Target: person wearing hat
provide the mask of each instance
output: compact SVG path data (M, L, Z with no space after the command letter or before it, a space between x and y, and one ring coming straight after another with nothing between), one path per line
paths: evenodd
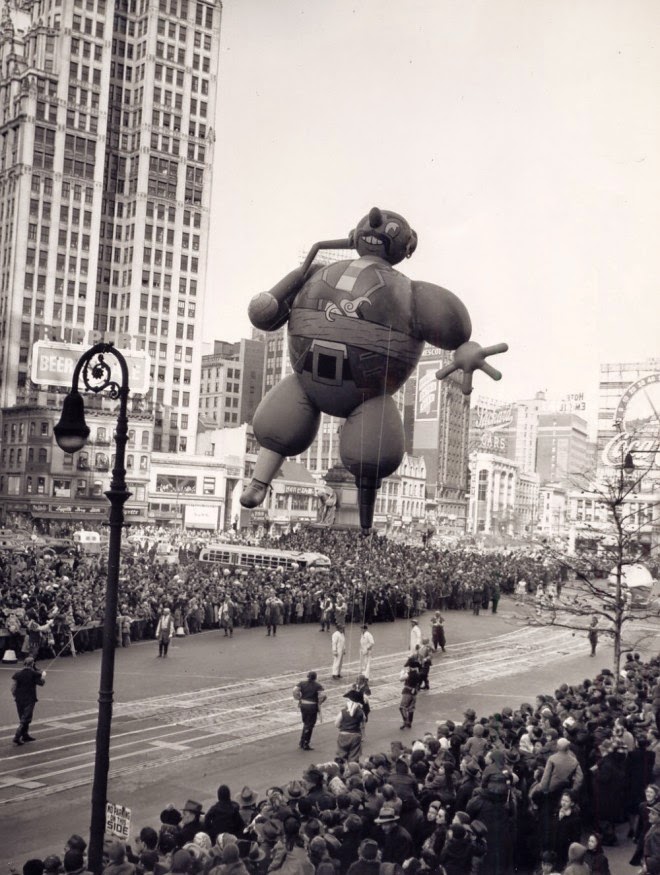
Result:
M372 655L373 649L375 645L375 640L373 635L369 630L368 625L364 624L361 628L361 633L359 647L359 674L368 681L370 675Z
M360 702L361 694L354 690L350 690L344 694L346 702L335 719L335 725L339 731L337 741L337 756L342 758L347 762L358 762L361 753L365 719L364 710Z
M400 728L402 729L411 728L415 710L417 693L421 676L420 666L419 662L415 656L411 656L407 661L400 677L403 682L402 692L399 709L403 722Z
M345 630L343 625L338 623L331 637L331 644L333 660L332 663L332 679L339 679L342 677L341 672L346 648L345 639Z
M349 866L347 875L379 875L380 871L380 850L376 841L372 839L366 838L360 844L358 850L358 859Z
M158 657L166 658L171 639L175 634L176 628L173 617L171 615L169 607L163 607L157 626L155 633L159 648Z
M12 695L15 701L19 723L13 739L14 744L19 745L36 740L29 733L29 729L33 716L35 706L38 700L36 690L37 686L45 686L46 671L40 671L35 666L35 660L31 655L25 658L23 668L13 674L11 688Z
M381 851L381 860L385 863L396 863L400 865L412 854L412 840L410 834L399 823L399 816L391 805L384 804L374 822L375 826L374 837Z
M413 618L410 621L410 655L415 656L422 642L422 633L417 620Z
M430 670L432 663L432 648L427 637L423 637L421 644L417 652L417 656L420 662L421 667L420 672L420 684L419 689L430 690L429 679Z
M252 822L257 812L257 794L250 788L246 785L241 791L237 799L239 806L239 813L245 826L249 826Z
M310 746L312 734L318 718L321 713L321 706L327 697L323 687L317 680L317 675L316 671L309 671L305 681L300 681L294 688L293 695L300 709L303 727L299 743L301 749L309 751L314 749Z
M446 639L444 625L444 619L440 611L435 611L435 612L431 620L432 646L436 652L439 646L443 652L445 652L446 644Z
M371 691L367 677L363 674L359 674L356 680L350 688L356 692L361 696L360 703L362 706L365 716L365 724L368 720L370 709L369 696L371 695Z
M644 871L650 875L659 875L660 871L660 799L648 806L648 816L649 828L643 840L643 853L642 855Z
M188 800L182 810L182 821L180 829L180 841L181 845L193 841L196 833L203 830L201 818L203 813L202 806L200 803L193 800Z

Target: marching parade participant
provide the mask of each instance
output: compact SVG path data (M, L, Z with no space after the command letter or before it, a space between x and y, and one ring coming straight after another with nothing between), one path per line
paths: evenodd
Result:
M368 625L364 624L361 628L362 630L359 647L360 656L359 669L360 674L368 680L370 676L371 666L372 652L375 645L375 640L373 635L369 630Z
M346 648L345 641L345 630L343 625L337 624L332 636L331 641L333 659L332 666L332 679L339 679L342 677L341 672Z
M440 647L443 653L445 652L446 640L444 625L444 618L439 610L436 610L431 620L432 644L435 651Z
M316 671L309 671L305 681L300 681L294 688L293 697L298 703L300 710L303 727L299 743L300 748L308 751L313 749L310 745L312 734L318 718L321 714L321 707L327 696L322 685L317 680L317 675Z

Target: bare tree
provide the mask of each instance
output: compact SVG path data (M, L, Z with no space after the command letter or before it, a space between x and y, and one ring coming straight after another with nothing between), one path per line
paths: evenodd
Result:
M546 597L530 622L534 626L553 626L587 632L589 619L597 617L599 630L612 636L614 648L612 670L617 678L620 672L622 655L640 647L649 634L637 628L628 639L623 637L632 625L658 616L658 607L651 599L644 604L638 602L626 581L627 567L636 563L653 561L653 555L646 551L640 540L642 529L653 525L660 502L649 501L650 495L638 492L653 467L653 455L650 463L636 468L631 454L627 453L610 475L593 481L585 474L582 478L582 490L593 497L604 517L597 532L603 536L597 553L580 551L570 556L566 551L546 544L544 548L548 559L574 576L575 584L559 601ZM637 505L646 502L645 512L640 513Z

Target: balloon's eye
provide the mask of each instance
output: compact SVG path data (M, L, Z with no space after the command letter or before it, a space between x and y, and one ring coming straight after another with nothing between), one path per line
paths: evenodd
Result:
M396 237L401 229L398 224L394 222L388 222L385 227L385 233L392 238Z

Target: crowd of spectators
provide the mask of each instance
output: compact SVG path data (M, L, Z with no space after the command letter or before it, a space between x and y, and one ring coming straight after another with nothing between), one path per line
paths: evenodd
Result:
M320 620L322 597L328 595L346 602L345 622L374 623L415 616L426 609L461 610L497 604L501 593L511 593L521 580L528 592L548 586L561 586L563 567L536 552L480 552L474 546L444 550L430 546L425 549L376 537L367 539L354 533L309 528L280 537L277 548L323 552L332 557L332 566L327 572L258 570L236 573L197 562L201 544L182 531L131 528L122 553L117 636L118 644L154 637L160 611L167 604L182 635L218 627L222 604L234 628L267 625L268 598L276 593L281 604L281 623L315 622ZM22 551L0 554L0 632L6 648L36 656L72 655L101 646L107 569L105 554L89 555L71 550L55 554L29 542ZM165 543L171 551L165 565L158 545Z
M515 872L572 875L609 875L608 849L628 840L631 863L648 875L660 873L660 732L660 657L646 663L629 653L619 679L603 668L596 677L537 696L537 700L481 717L469 707L460 722L443 719L408 743L393 741L389 751L365 753L348 761L341 758L307 767L304 772L258 794L247 785L233 793L225 783L218 785L217 800L207 807L191 798L179 808L165 804L158 822L141 826L130 843L107 841L105 875L164 873L202 875L399 875L511 875ZM73 835L63 857L25 863L24 875L84 872L84 841Z

